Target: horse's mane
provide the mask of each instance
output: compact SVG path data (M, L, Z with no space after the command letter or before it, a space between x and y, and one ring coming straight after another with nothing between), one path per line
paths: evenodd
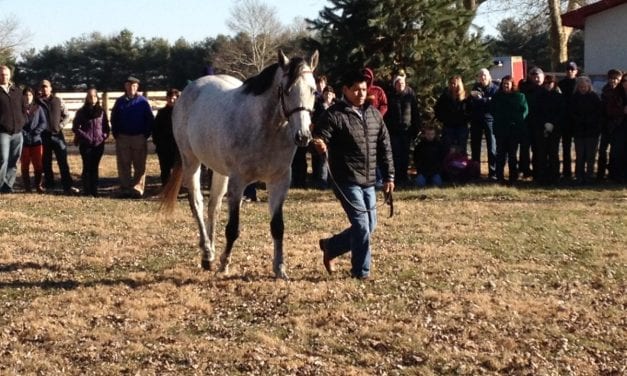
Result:
M243 93L248 94L258 95L262 94L271 88L276 72L279 67L279 63L275 63L263 69L260 73L245 80L243 84ZM304 59L300 57L295 57L290 59L288 73L288 83L287 88L291 87L301 74L306 63Z

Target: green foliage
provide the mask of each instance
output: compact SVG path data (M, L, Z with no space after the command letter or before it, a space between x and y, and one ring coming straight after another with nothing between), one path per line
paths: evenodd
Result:
M183 39L178 40L172 47L164 38L135 38L129 30L123 30L117 36L105 37L96 32L79 38L74 38L62 45L47 47L37 53L30 51L22 55L23 62L18 66L19 82L32 85L45 78L50 79L54 84L56 90L80 90L92 85L102 90L121 90L124 80L130 75L137 76L142 82L142 87L147 90L171 87L183 88L189 80L195 79L203 74L203 68L212 61L212 57L216 52L216 39L207 39L201 42L190 44Z
M308 20L317 34L315 38L308 40L307 44L310 49L317 48L321 51L321 70L336 82L345 70L366 66L373 68L378 78L391 78L395 71L403 69L407 72L409 84L415 89L422 103L422 109L428 113L449 75L460 74L468 79L474 76L479 68L487 66L490 59L479 35L468 32L475 13L452 1L446 0L330 0L332 5L324 8L317 20Z
M487 39L488 49L493 56L521 56L526 60L529 67L538 66L547 70L551 67L551 52L550 45L549 26L545 20L536 17L528 20L523 19L507 18L498 23L497 30L499 34L496 38L491 38ZM583 65L583 31L574 31L571 36L568 44L569 52L569 61L575 61L579 66Z

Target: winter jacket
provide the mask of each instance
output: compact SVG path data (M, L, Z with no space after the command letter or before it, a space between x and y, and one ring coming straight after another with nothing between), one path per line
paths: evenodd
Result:
M93 146L99 146L109 137L110 129L108 118L106 112L99 106L95 107L84 105L77 112L73 121L73 125L72 130L75 134L79 145Z
M601 126L602 104L599 96L594 92L591 91L584 94L577 92L572 96L571 101L572 127L572 133L574 137L578 138L599 137Z
M565 111L566 111L566 104L562 93L557 90L547 91L549 90L544 90L540 96L537 104L538 108L538 118L536 131L544 131L544 124L549 123L553 124L553 133L557 134L561 132L563 124Z
M344 101L340 101L329 108L321 117L314 130L314 137L322 139L328 147L330 170L336 182L341 183L357 184L364 187L373 186L376 179L375 170L379 159L384 181L391 181L395 178L389 134L379 111L367 103L362 107L363 117L356 113L352 106Z
M507 137L511 136L520 137L523 133L525 125L525 119L528 114L528 107L526 99L522 93L516 92L507 93L500 91L492 98L491 109L494 119L493 131L496 137Z
M112 132L115 138L118 134L133 135L138 135L143 134L147 139L151 134L154 121L154 117L149 102L145 97L138 95L132 98L124 95L117 99L111 113L111 122Z
M63 127L69 120L69 115L64 103L61 99L52 95L47 98L38 98L37 103L41 106L45 113L48 127L45 132L53 134L57 134L62 131Z
M479 122L486 120L492 120L493 118L492 114L490 111L490 102L498 90L498 86L492 82L485 86L478 82L473 85L472 90L480 93L479 97L470 96L470 104L472 121Z
M427 177L430 177L441 172L443 165L444 159L446 156L446 149L441 141L437 139L430 141L423 139L416 145L414 152L414 163L417 174L421 174Z
M21 132L23 126L25 122L23 111L23 98L21 90L16 85L10 85L8 92L1 88L0 89L0 133L15 134Z
M523 93L527 102L528 110L528 115L526 119L526 125L528 128L528 130L537 129L543 126L543 122L541 125L540 112L540 105L541 97L545 94L547 90L542 86L534 83L530 83L523 86L520 92Z
M416 98L414 91L407 86L400 94L394 90L388 97L388 110L384 117L388 130L390 134L395 134L401 131L409 131L410 135L410 139L414 139L418 132L420 125L420 115Z
M462 127L467 127L470 116L469 99L460 100L453 98L447 89L438 99L434 108L435 116L443 125L443 127L449 127L453 128Z
M173 106L167 106L158 110L155 120L152 135L152 140L156 147L156 153L167 152L172 152L178 149L174 137L173 133L172 116Z
M35 146L43 144L41 135L43 131L47 129L47 123L44 111L38 104L32 104L29 112L24 115L26 120L22 130L23 140L23 146Z

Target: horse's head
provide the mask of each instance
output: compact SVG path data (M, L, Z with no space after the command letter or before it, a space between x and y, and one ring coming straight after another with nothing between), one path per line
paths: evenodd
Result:
M303 58L292 58L290 61L279 49L278 58L279 66L283 73L279 88L279 98L282 112L287 119L294 141L299 146L306 146L311 140L311 116L314 107L316 87L313 72L318 63L318 51L315 51L308 64Z

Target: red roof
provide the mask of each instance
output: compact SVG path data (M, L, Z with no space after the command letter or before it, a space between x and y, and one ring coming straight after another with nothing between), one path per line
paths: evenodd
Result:
M602 12L622 4L626 4L627 0L602 0L566 13L561 16L563 25L580 29L584 29L585 25L585 19L589 16Z

